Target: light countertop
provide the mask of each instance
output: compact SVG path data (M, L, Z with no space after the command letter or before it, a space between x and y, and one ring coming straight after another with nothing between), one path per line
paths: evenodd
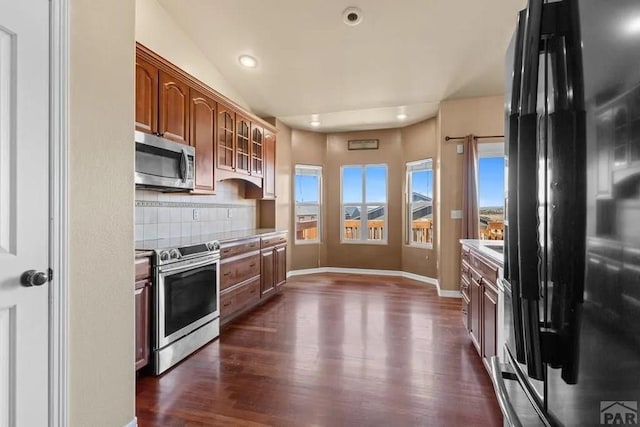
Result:
M504 241L498 240L490 240L468 239L460 239L461 244L475 250L496 264L500 267L504 267L504 256L500 249L504 249ZM492 247L497 249L490 248Z
M253 237L261 237L273 234L285 233L288 231L271 228L262 228L258 229L251 229L236 231L213 233L202 235L174 238L148 240L135 242L135 248L137 252L176 247L202 243L217 240L222 244Z

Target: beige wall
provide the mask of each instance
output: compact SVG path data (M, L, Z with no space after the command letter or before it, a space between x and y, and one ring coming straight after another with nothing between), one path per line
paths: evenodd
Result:
M327 135L327 152L324 176L326 194L325 203L327 214L325 214L327 258L327 265L336 267L395 270L401 270L403 233L402 226L402 215L403 195L401 191L405 174L402 153L401 131L397 129L383 130L334 134ZM388 233L386 245L364 244L344 244L340 243L341 231L340 196L341 165L363 165L365 164L386 164L388 168ZM348 139L379 139L379 149L348 151Z
M428 158L437 159L436 118L400 129L332 134L326 134L297 130L292 130L292 164L323 165L323 231L321 244L298 244L293 247L291 269L296 270L329 266L335 267L400 270L433 278L437 277L435 249L408 247L404 242L405 218L405 194L406 190L405 167L406 162ZM340 244L340 167L349 164L371 164L384 163L388 165L389 181L389 241L387 245ZM348 139L359 139L374 138L380 140L380 150L348 151L347 146ZM291 208L291 218L295 218L293 202ZM293 221L290 233L294 236Z
M439 282L441 289L450 290L459 290L460 258L461 219L451 219L451 210L462 210L462 169L463 155L456 153L456 142L445 142L444 137L449 136L464 136L468 134L483 135L504 135L504 101L502 96L495 96L446 101L441 104L439 115L440 162L438 183L439 181L439 243L438 248L439 270Z
M327 138L326 134L299 130L293 130L291 140L292 153L291 160L292 168L295 168L295 164L300 164L320 166L325 167L327 144L326 145ZM294 244L292 250L291 269L296 270L316 268L326 265L326 242L327 236L326 227L322 227L321 243L314 243ZM326 217L327 211L325 203L328 199L326 190L322 195L324 200L322 206L323 210L320 214L324 218L322 223L326 225ZM291 240L295 242L295 234L294 221L291 221ZM289 206L291 218L295 218L294 207L294 202ZM289 181L290 190L290 194L294 194L293 181L291 178ZM326 188L326 171L323 171L325 180L323 187Z
M134 417L135 382L134 363L133 233L134 167L133 123L134 105L134 0L116 0L105 2L71 0L70 9L70 198L70 207L69 360L69 413L71 427L119 427L128 424Z
M211 87L217 91L250 111L250 107L242 98L239 93L207 58L185 32L156 0L135 0L136 7L135 28L135 40L163 57Z
M287 251L287 271L291 270L293 252L292 247L294 238L291 229L292 225L291 216L291 193L292 171L292 131L287 125L276 119L275 124L278 131L276 142L276 187L275 216L275 228L282 230L289 230L289 237Z
M403 153L403 163L431 158L434 165L437 157L436 118L427 120L401 129L401 133ZM429 249L412 246L403 243L402 250L402 271L408 272L432 278L437 278L436 259L436 250L437 242L434 236L433 248ZM406 230L407 224L406 203L403 203L403 226L402 231ZM407 193L406 179L403 179L403 194ZM437 225L434 217L434 231ZM438 183L434 182L434 188Z

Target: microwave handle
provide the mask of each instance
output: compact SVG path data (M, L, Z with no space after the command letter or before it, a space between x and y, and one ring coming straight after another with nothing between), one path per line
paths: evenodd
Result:
M180 170L181 176L183 182L186 182L189 176L191 175L190 171L190 167L187 150L183 148L181 154Z

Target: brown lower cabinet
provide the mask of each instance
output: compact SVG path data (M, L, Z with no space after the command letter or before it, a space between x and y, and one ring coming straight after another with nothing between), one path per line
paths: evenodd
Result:
M482 355L484 363L490 363L490 359L498 353L496 353L497 337L497 312L498 292L496 288L488 282L484 284L483 302L482 304L483 308L482 313L483 317L482 321L483 326L482 347Z
M235 318L248 311L277 293L286 281L286 233L277 233L261 237L252 237L244 239L221 243L220 286L220 306L221 324L226 325Z
M275 253L273 249L268 249L261 252L261 296L266 296L273 292L276 290L275 285Z
M136 371L147 365L149 361L150 351L150 322L151 270L151 264L149 256L135 259L135 274L136 278L134 287L135 297L135 367Z
M247 309L256 305L260 300L260 277L255 277L230 288L220 296L220 313L223 325L234 317Z
M286 234L278 234L261 239L261 262L262 266L261 281L261 295L268 295L279 290L283 286L286 281Z
M498 292L496 284L498 277L498 267L473 250L463 246L460 289L462 296L462 320L478 353L482 358L486 368L490 370L490 358L497 354L497 314Z

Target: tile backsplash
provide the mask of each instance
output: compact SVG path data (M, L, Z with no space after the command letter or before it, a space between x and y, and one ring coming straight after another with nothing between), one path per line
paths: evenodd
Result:
M221 181L216 184L216 195L192 195L165 193L145 190L136 190L135 217L135 240L139 241L193 236L212 233L244 230L256 228L259 220L258 216L257 201L244 198L244 183L234 181Z

